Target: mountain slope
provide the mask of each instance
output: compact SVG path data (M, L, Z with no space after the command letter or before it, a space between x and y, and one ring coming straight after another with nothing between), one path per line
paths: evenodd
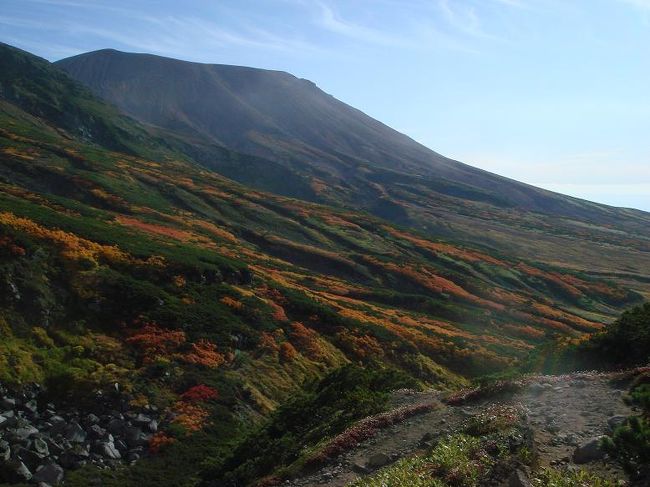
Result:
M101 480L107 485L192 485L202 470L214 468L250 431L250 426L313 382L350 363L380 374L363 391L352 381L354 405L344 403L310 431L315 443L337 434L360 414L377 412L384 391L373 391L375 381L394 387L414 383L445 389L457 388L475 375L504 369L555 334L575 336L598 329L641 297L630 289L557 266L540 265L516 257L430 239L364 213L305 202L250 189L199 166L176 152L176 145L159 145L137 122L121 116L41 59L6 46L0 47L0 265L0 381L13 387L34 381L46 385L50 399L92 412L98 396L118 403L107 410L127 408L125 414L159 414L160 426L156 436L144 436L154 454L132 467L107 470L91 466L67 474L67 485L89 485ZM122 127L119 140L128 142L128 151L116 150L99 127L91 137L74 122L61 122L60 111L43 110L55 100L70 100L65 112L78 114L74 120L100 119L108 135ZM289 447L277 439L276 447L292 457L315 445L298 436ZM265 474L276 459L267 457L254 473ZM250 482L252 471L233 465ZM340 390L336 382L326 390Z
M232 66L197 64L157 56L102 50L62 60L55 64L132 117L164 130L178 139L179 149L194 159L244 184L286 195L365 211L429 234L509 253L528 260L531 255L542 261L572 267L584 272L598 272L647 292L650 275L650 215L639 211L613 208L560 195L511 180L447 159L319 90L314 84L281 72ZM213 151L222 146L262 157L267 161L234 170L235 163L225 167Z
M199 134L228 147L265 156L286 157L299 161L316 177L322 173L338 178L343 184L360 177L360 171L377 169L400 173L412 177L441 179L451 186L440 192L466 191L469 197L486 198L501 204L531 210L571 216L589 213L589 209L574 200L497 176L445 158L318 89L312 82L281 72L234 66L198 64L145 54L132 54L111 50L101 50L58 61L56 65L128 114L144 122L193 135Z

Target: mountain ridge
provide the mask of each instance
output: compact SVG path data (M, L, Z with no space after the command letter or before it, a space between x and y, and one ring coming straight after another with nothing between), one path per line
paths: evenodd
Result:
M426 235L456 240L460 243L510 253L527 260L533 254L541 262L571 267L579 271L600 273L649 293L650 261L650 214L637 210L616 208L546 191L445 158L318 89L315 85L283 72L187 62L152 55L123 53L114 50L88 53L59 61L54 65L66 71L100 97L149 126L193 160L245 185L287 196L370 213ZM222 144L237 152L256 155L261 158L245 165L221 162ZM607 253L607 265L594 266ZM155 86L147 81L156 78Z

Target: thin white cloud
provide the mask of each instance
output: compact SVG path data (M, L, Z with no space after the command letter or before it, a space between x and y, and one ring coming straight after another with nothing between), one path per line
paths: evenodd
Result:
M320 13L318 23L326 29L332 32L351 38L374 44L399 47L412 47L413 43L409 40L388 34L382 30L374 29L342 19L334 10L332 7L322 2L317 2Z
M617 2L625 4L645 10L646 10L650 11L650 0L616 0Z

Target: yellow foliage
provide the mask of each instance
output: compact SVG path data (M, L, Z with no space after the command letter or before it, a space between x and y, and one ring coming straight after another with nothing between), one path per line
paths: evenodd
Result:
M6 212L0 213L0 225L8 226L20 231L22 231L38 239L45 240L55 245L61 249L61 255L65 258L74 261L88 261L96 264L102 259L109 261L126 261L130 260L128 255L122 251L116 246L108 246L96 243L82 238L70 233L56 229L49 229L44 227L29 219L18 217L12 213Z

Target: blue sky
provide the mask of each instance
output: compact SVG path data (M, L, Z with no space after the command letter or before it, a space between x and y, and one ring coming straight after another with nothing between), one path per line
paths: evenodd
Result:
M635 207L650 211L650 0L182 0L3 0L0 15L0 39L51 60L106 47L135 52L148 52L195 61L245 65L284 70L316 82L322 89L443 154L497 173L564 193L619 206Z

